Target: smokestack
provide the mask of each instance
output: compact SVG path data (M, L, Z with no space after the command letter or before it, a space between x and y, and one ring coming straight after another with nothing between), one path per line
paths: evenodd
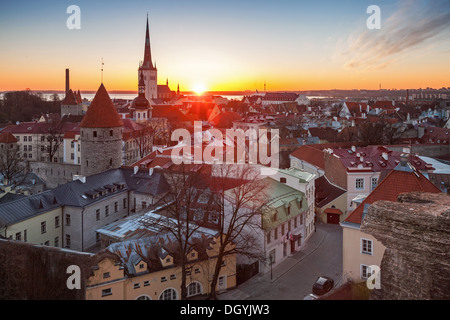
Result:
M66 89L65 91L66 95L67 95L70 88L69 79L69 69L66 69Z

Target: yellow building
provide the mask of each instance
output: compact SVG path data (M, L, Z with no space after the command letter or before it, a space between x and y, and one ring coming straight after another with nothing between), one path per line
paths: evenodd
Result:
M113 253L113 255L107 255L95 267L92 276L86 281L86 300L179 300L181 296L182 268L169 253L166 245L161 245L161 237L157 236L115 243L109 246L107 250ZM199 295L206 295L210 293L210 288L216 262L219 243L215 237L200 237L196 244L188 254L187 275L186 279L187 293L187 298ZM224 257L216 291L222 291L236 286L236 254L228 254Z
M54 195L50 190L45 192L22 199L11 201L6 203L1 206L0 224L0 234L5 238L37 244L59 247L62 246L63 223L62 218L62 206L56 200Z

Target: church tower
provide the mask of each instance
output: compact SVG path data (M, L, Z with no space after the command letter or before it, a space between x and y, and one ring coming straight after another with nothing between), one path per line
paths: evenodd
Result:
M152 99L158 99L157 84L157 72L156 65L154 66L152 61L150 43L149 29L148 16L147 17L147 21L145 41L144 59L139 68L138 73L138 80L142 73L144 78L145 86L145 96L151 104Z
M83 118L80 124L81 156L81 175L88 176L106 171L113 168L119 168L122 164L122 133L123 123L103 84L101 84L91 104Z

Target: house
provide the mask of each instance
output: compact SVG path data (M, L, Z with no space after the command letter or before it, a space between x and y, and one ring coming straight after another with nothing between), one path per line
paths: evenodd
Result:
M343 227L343 281L352 280L356 282L361 281L365 281L370 275L370 266L375 265L380 267L385 248L383 245L371 235L361 232L360 228L364 221L364 218L370 205L380 200L395 201L400 194L416 191L425 192L438 193L441 191L418 170L408 162L408 156L403 156L400 163L387 175L361 203L344 221L339 224Z
M392 151L383 146L375 146L359 147L353 146L349 148L333 149L328 149L325 153L324 162L325 174L330 182L346 190L347 190L347 211L353 210L351 205L354 198L363 195L367 195L376 188L382 171L394 169L400 162L402 153L397 151ZM433 167L416 156L411 155L410 163L419 171L425 173L432 172Z
M124 241L112 244L106 249L110 254L105 256L94 268L92 276L87 279L86 286L86 300L178 300L182 297L180 292L182 273L182 268L177 259L177 247L169 236L156 235L156 236ZM214 272L217 260L217 250L220 242L217 237L207 234L202 234L193 238L186 266L186 274L187 298L209 294L211 286L211 276ZM236 254L226 254L223 260L216 290L221 291L236 287ZM231 250L230 246L227 251Z
M257 259L241 255L237 255L237 264L244 265L256 265L256 269L263 273L267 272L274 266L285 260L289 255L294 253L302 248L310 236L314 229L313 214L308 207L305 193L293 188L286 183L278 181L272 178L266 178L261 182L266 185L264 201L264 205L259 214L252 217L252 222L246 225L243 230L238 239L246 239L246 235L251 234L253 245L252 253L261 258ZM233 200L227 200L225 206L225 217L229 217L230 211L233 205ZM233 189L226 191L226 199L233 199ZM230 221L225 221L225 226ZM245 216L245 212L239 214ZM241 210L245 211L246 207Z
M325 175L315 180L315 210L318 220L324 223L338 224L344 220L347 216L347 201L346 190L330 182Z
M0 232L7 238L17 239L32 243L37 243L81 251L96 251L100 244L100 236L95 230L136 212L153 207L168 193L169 186L162 172L143 170L145 171L129 168L113 169L87 177L81 176L74 176L75 180L39 194L9 202L0 205Z

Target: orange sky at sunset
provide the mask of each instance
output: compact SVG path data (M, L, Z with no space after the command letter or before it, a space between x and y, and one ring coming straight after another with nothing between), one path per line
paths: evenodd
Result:
M76 90L95 91L101 82L101 61L104 60L103 82L108 91L137 91L137 72L139 61L143 59L146 11L149 17L152 57L158 67L158 84L165 84L167 79L172 90L176 90L178 83L181 91L190 91L201 85L209 91L263 90L266 81L268 91L286 91L344 89L378 89L381 83L382 89L433 88L450 87L448 72L450 68L450 9L438 5L449 1L437 0L435 6L424 0L378 1L382 14L381 30L369 30L366 26L368 1L351 1L339 4L329 1L262 1L257 7L250 1L231 1L227 5L196 0L188 6L179 1L169 10L168 4L139 1L126 2L112 1L108 5L79 0L81 11L81 30L70 30L66 27L67 3L55 2L51 5L28 3L7 3L0 14L0 91L31 89L36 90L65 90L65 68L70 68L70 87Z

